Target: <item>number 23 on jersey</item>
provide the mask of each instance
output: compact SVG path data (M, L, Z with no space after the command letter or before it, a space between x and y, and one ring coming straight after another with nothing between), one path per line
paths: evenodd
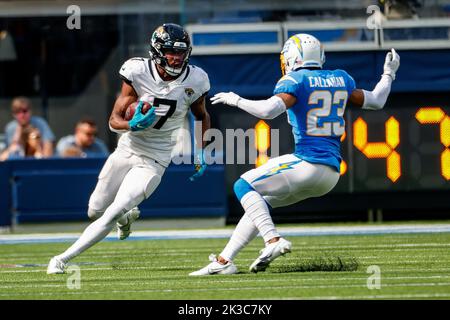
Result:
M334 93L328 90L315 90L309 95L308 104L311 108L306 115L307 128L306 133L311 136L340 136L344 134L345 128L345 121L343 117L348 97L348 92L345 90L336 90Z

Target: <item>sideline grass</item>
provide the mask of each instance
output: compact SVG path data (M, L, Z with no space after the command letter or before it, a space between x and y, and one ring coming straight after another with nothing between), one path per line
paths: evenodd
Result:
M50 257L65 250L71 243L25 244L0 245L0 299L207 299L450 299L450 233L427 234L332 236L288 237L293 244L293 252L276 260L266 271L255 274L249 272L248 267L257 256L262 244L260 237L254 241L238 255L235 262L242 273L230 276L189 277L188 273L207 265L210 252L219 253L228 239L166 240L144 241L102 242L72 261L81 269L81 289L68 289L67 284L73 274L47 276L45 270ZM381 271L381 289L368 289L367 282L372 273L367 273L367 267L377 265Z

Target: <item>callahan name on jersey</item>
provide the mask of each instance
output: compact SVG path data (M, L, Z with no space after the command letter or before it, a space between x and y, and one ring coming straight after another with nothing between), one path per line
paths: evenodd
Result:
M316 77L308 77L309 81L310 87L322 87L326 88L331 87L345 87L345 82L343 76L338 76L340 77L331 77L324 79L326 78Z

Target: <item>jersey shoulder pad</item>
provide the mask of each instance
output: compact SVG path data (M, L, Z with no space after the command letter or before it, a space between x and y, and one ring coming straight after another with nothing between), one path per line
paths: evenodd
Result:
M145 72L146 69L145 64L148 63L148 59L144 58L136 57L137 58L132 58L126 61L121 67L119 73L122 79L126 81L133 82L136 76Z
M336 69L332 70L329 70L335 73L342 73L340 74L345 73L346 73L346 71L342 69Z
M298 76L297 78L293 73L288 73L290 74L287 74L280 78L278 82L289 81L295 84L298 84L299 82Z
M333 71L336 73L338 73L338 75L343 76L348 86L351 90L355 89L355 81L353 77L346 71L341 69L337 69Z
M351 77L348 73L348 72L342 69L335 69L333 72L336 74L347 77Z
M200 96L206 93L210 90L210 83L208 75L202 68L196 66L190 65L189 64L189 69L190 75L188 75L189 80L189 84L191 84L194 88L195 86L194 91L198 91Z
M275 87L273 94L285 93L290 94L297 97L298 93L297 93L299 89L302 85L303 78L303 74L296 71L294 71L285 75L281 78L280 78Z

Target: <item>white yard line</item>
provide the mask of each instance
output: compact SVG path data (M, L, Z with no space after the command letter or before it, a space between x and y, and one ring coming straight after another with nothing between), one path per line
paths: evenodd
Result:
M450 233L450 224L418 224L416 225L399 225L377 226L347 226L325 227L282 227L278 228L281 235L288 236L306 236L329 235L363 235L386 234L435 233ZM206 230L179 230L157 231L135 231L128 240L154 240L183 239L226 238L230 237L233 231L232 229L210 229ZM52 242L61 242L74 241L79 237L79 233L54 233L50 234L42 234L0 235L0 244L29 243ZM109 241L118 241L115 234L110 234L105 239Z
M325 278L300 278L278 279L239 279L239 283L248 282L252 283L281 282L297 283L300 282L315 282L344 281L355 282L360 280L361 284L351 284L355 286L366 287L367 277L344 277L335 279ZM416 283L394 283L386 284L384 281L389 280L405 280L446 279L450 278L450 276L413 276L409 277L382 277L383 282L383 286L414 286ZM0 289L22 289L29 288L52 287L66 287L65 277L61 283L49 284L40 284L18 283L14 285L0 285ZM222 280L210 278L188 278L191 280L199 280L195 283L201 284L232 283L236 284L236 279ZM175 280L173 276L171 277L156 277L152 280L139 280L139 285L147 284L151 285L155 283L155 281L166 281L170 280L175 281L179 281L179 278L187 278L187 276L179 276ZM130 283L117 282L113 284L115 287L122 286L129 287ZM105 283L89 283L88 287L95 286L105 287ZM430 286L439 285L441 283L425 283L426 284L430 284ZM311 285L311 288L320 286L322 285ZM417 283L421 286L425 284L423 283ZM444 285L450 285L447 281Z
M202 288L178 289L155 289L133 290L110 290L107 287L105 291L85 291L81 290L77 291L64 292L64 294L73 295L100 294L111 293L118 293L122 294L127 293L138 293L177 292L188 292L231 291L254 290L259 290L265 287L258 286L246 287L239 286L237 287L224 287ZM270 286L271 290L302 289L324 289L347 288L367 288L365 284L357 285L311 285L289 286ZM444 283L423 283L383 284L382 287L427 287L450 286L450 282ZM0 296L31 296L38 295L49 296L60 295L63 293L41 292L16 293L12 292L10 293L0 293ZM373 295L372 298L381 298L377 295Z

